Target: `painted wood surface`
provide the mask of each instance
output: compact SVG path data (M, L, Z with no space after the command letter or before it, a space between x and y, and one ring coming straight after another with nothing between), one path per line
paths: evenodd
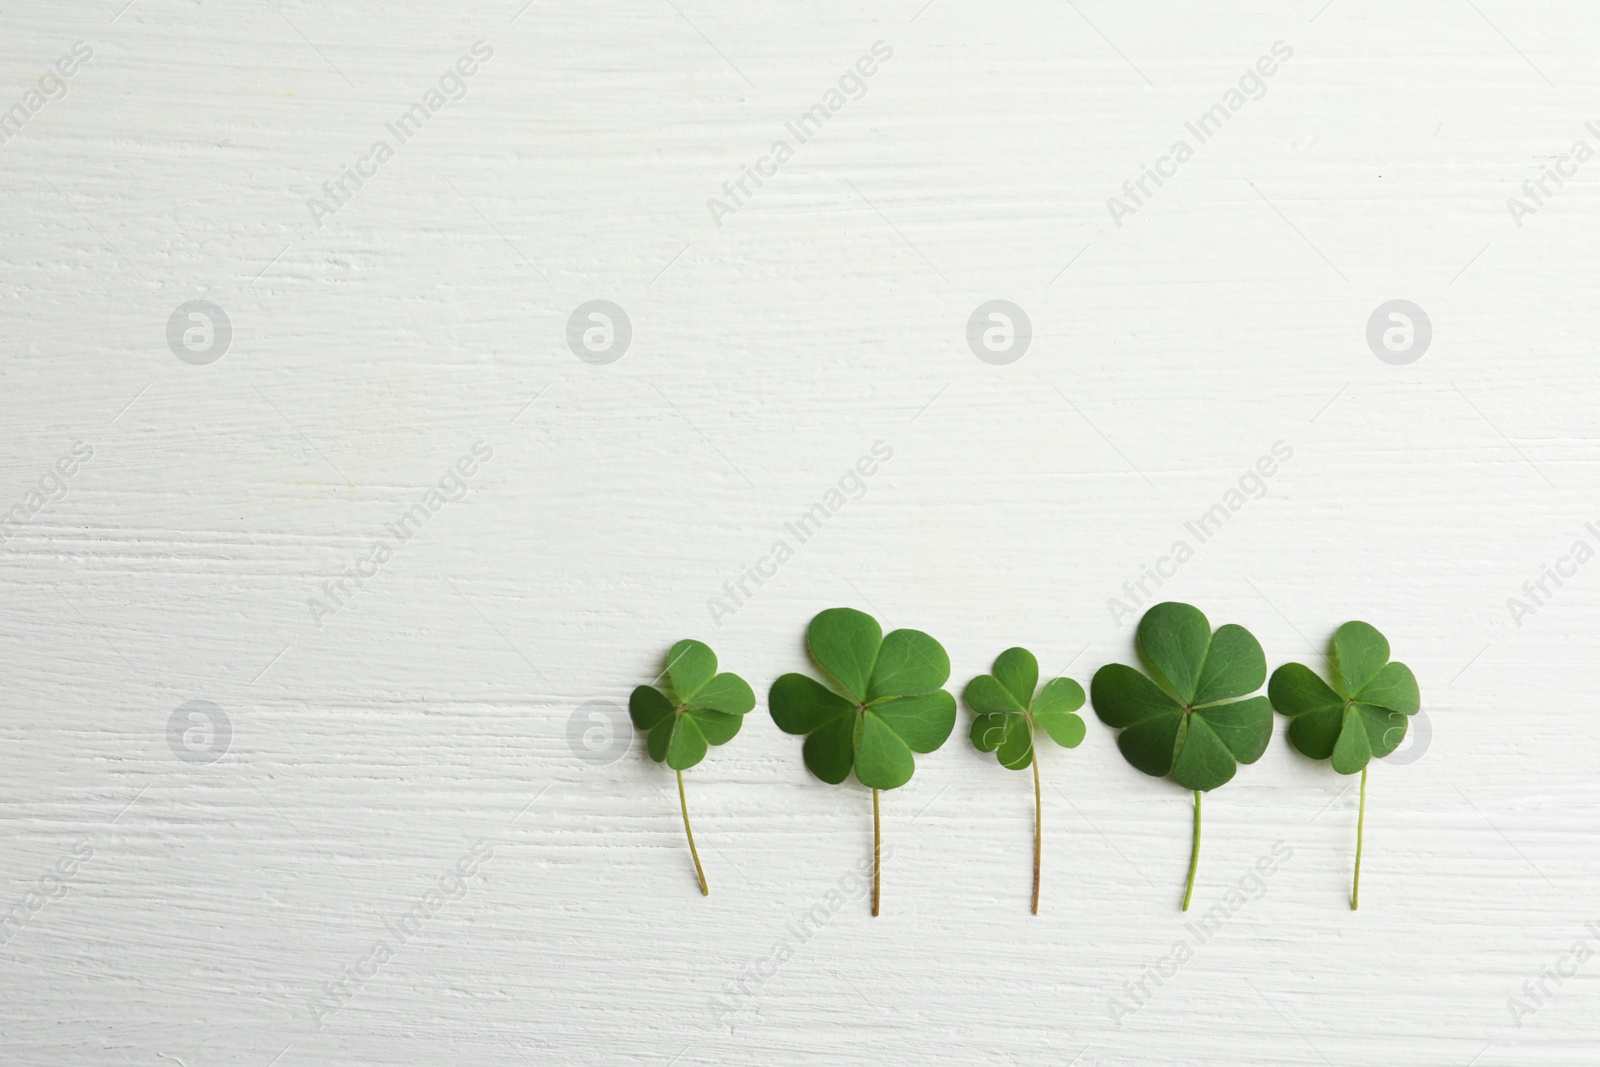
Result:
M14 1064L566 1064L1593 1065L1600 1055L1596 781L1600 522L1595 353L1596 11L1583 3L1428 2L758 4L681 0L576 5L16 0L0 12L0 678L0 1059ZM1253 630L1273 663L1319 658L1338 623L1370 620L1420 676L1425 717L1370 781L1360 912L1347 908L1357 791L1281 742L1210 797L1195 909L1180 915L1190 796L1130 768L1094 718L1081 748L1045 750L1042 911L1031 918L1032 784L955 737L884 801L884 915L868 916L871 794L817 782L765 712L766 685L805 664L803 627L819 608L850 604L943 641L959 686L1016 643L1078 680L1132 653L1132 612L1171 597ZM711 896L698 895L669 771L648 761L620 710L683 636L705 639L762 697L740 736L685 775Z

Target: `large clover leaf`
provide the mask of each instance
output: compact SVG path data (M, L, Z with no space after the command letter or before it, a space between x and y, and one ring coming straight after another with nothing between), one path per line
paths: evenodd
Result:
M1358 908L1368 763L1392 753L1404 738L1411 717L1420 710L1420 692L1415 676L1405 664L1390 661L1390 647L1383 634L1366 622L1350 621L1337 628L1330 646L1331 686L1309 668L1299 663L1288 663L1274 671L1267 691L1273 707L1290 718L1289 741L1298 751L1314 759L1328 759L1334 770L1342 774L1361 773L1357 844L1351 900L1352 909Z
M1405 737L1410 717L1420 710L1420 693L1414 673L1403 663L1389 661L1390 646L1382 634L1366 622L1350 621L1339 627L1331 641L1332 686L1300 662L1284 664L1273 673L1267 692L1274 708L1291 719L1288 737L1295 748L1312 759L1329 759L1334 770L1345 775L1364 770L1371 758L1390 755Z
M1120 731L1117 746L1132 765L1152 776L1167 776L1194 793L1194 827L1191 860L1182 909L1189 908L1199 856L1202 794L1233 779L1239 763L1252 764L1263 754L1272 734L1272 709L1267 697L1247 697L1266 681L1265 657L1257 640L1245 628L1230 624L1213 631L1203 612L1187 604L1166 601L1149 609L1138 624L1137 648L1150 676L1123 664L1110 664L1097 671L1091 683L1091 698L1098 718Z
M666 762L676 773L685 828L702 893L709 892L690 827L682 771L698 764L707 755L708 745L724 745L738 733L745 714L754 707L755 697L749 685L735 673L717 673L717 658L711 649L700 641L684 639L671 646L663 674L668 682L665 691L652 685L637 686L630 697L629 712L635 727L648 733L647 751L655 762Z
M775 723L787 733L808 735L803 747L804 762L816 776L834 785L844 781L853 770L860 783L875 789L894 789L908 782L915 769L912 753L929 753L940 747L952 732L957 717L954 697L941 688L949 677L949 658L940 644L922 631L898 629L884 635L873 617L846 607L819 612L808 628L807 645L813 659L833 684L831 688L797 672L783 675L771 687L768 704Z
M1259 689L1266 679L1265 656L1257 640L1244 627L1228 624L1213 632L1204 614L1190 605L1170 601L1151 607L1138 626L1138 649L1151 677L1123 664L1109 664L1095 673L1090 694L1098 718L1120 731L1117 746L1132 765L1152 776L1170 775L1181 787L1207 792L1233 779L1238 763L1253 764L1264 752L1272 733L1271 705L1265 697L1240 698Z
M1060 746L1074 748L1084 739L1086 729L1082 718L1075 713L1083 704L1086 696L1080 684L1069 678L1054 678L1035 694L1039 672L1037 660L1027 649L1016 647L1003 651L995 661L992 674L978 676L970 682L963 693L968 704L976 713L970 734L973 745L983 752L994 752L1002 766L1016 770L1031 766L1033 771L1036 811L1032 913L1038 914L1042 844L1042 803L1037 755L1033 736L1037 725Z
M852 609L836 608L821 611L807 627L807 645L811 656L831 684L831 688L803 674L789 673L776 680L769 691L769 709L776 724L787 733L807 735L802 754L807 767L818 777L834 785L843 782L853 770L859 782L873 789L874 849L872 915L879 914L881 840L878 791L900 787L911 778L915 768L913 753L929 753L940 747L953 731L957 715L954 696L942 689L951 668L943 646L921 630L899 629L884 635L873 617Z

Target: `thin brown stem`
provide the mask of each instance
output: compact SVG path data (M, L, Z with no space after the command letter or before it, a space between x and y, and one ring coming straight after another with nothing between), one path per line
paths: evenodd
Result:
M707 883L695 845L688 813L682 773L677 771L677 782L680 795L680 800L687 837L702 894L708 896L709 892Z
M872 916L877 917L880 912L880 889L881 843L879 798L879 790L874 788L872 792L873 800L874 830L874 858L872 900Z
M1042 845L1042 806L1039 769L1036 750L1032 762L1036 807L1036 817L1034 843L1034 856L1032 914L1037 915L1039 908Z

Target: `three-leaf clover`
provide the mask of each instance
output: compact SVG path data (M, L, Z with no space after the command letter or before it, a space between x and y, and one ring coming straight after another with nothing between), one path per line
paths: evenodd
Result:
M924 632L900 628L885 635L872 616L846 607L823 610L811 622L806 633L808 651L833 688L799 673L784 674L772 684L768 704L775 723L787 733L808 735L803 747L804 764L819 778L834 785L843 782L853 770L858 780L873 790L874 826L873 915L878 915L880 840L878 791L901 787L916 769L912 753L929 753L939 748L951 734L957 718L955 697L941 688L949 677L950 663L943 646Z
M668 681L665 691L652 685L639 685L631 695L629 709L634 726L648 733L648 753L655 762L665 762L675 770L686 833L702 893L709 893L690 827L682 773L705 758L709 745L724 745L738 733L745 714L753 708L756 700L750 686L736 674L717 672L717 658L711 649L701 642L685 638L672 646L664 673Z
M1309 668L1296 662L1282 665L1272 674L1267 693L1274 708L1291 719L1288 735L1292 746L1311 759L1329 759L1334 770L1342 774L1362 773L1358 833L1351 907L1357 909L1368 763L1392 753L1404 738L1410 719L1421 708L1417 680L1406 664L1389 661L1390 647L1383 635L1368 623L1350 620L1337 629L1329 653L1332 687Z
M1123 664L1108 664L1095 673L1090 694L1098 718L1120 732L1117 745L1131 765L1153 776L1170 775L1176 783L1194 792L1193 846L1183 909L1188 910L1198 863L1201 825L1201 794L1232 780L1240 763L1251 764L1261 757L1272 735L1272 709L1267 697L1246 698L1266 681L1266 661L1259 642L1242 626L1228 624L1213 632L1205 615L1191 605L1166 601L1147 610L1136 632L1138 650L1149 676Z
M1042 841L1042 805L1038 761L1034 739L1035 725L1062 747L1074 748L1084 740L1086 729L1083 719L1075 713L1086 700L1081 684L1065 676L1048 681L1036 694L1039 672L1037 660L1026 648L1014 647L1003 651L995 660L991 673L974 677L962 695L976 713L969 737L980 751L995 753L1001 765L1014 770L1032 766L1036 807L1032 912L1038 914Z

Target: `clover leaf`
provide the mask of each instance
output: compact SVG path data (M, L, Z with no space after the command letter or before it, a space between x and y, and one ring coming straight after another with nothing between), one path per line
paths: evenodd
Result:
M1367 622L1350 621L1337 628L1330 645L1331 686L1309 668L1299 663L1286 663L1274 671L1267 690L1274 709L1291 719L1288 737L1294 748L1314 760L1328 759L1333 769L1342 774L1362 773L1356 856L1351 909L1359 908L1359 881L1368 765L1372 758L1390 755L1405 737L1410 717L1420 710L1420 693L1415 676L1405 664L1390 661L1390 647L1385 637Z
M629 712L635 727L648 733L647 751L654 762L665 762L675 770L686 833L702 894L710 894L692 834L681 772L698 764L707 755L708 745L724 745L738 733L745 714L753 708L756 700L750 686L736 674L717 672L717 658L711 649L702 642L685 638L672 646L663 673L668 683L664 690L653 685L637 686L630 697Z
M1240 763L1251 764L1261 757L1272 735L1272 708L1266 697L1247 697L1266 681L1265 656L1258 641L1243 627L1229 623L1213 631L1205 615L1191 605L1167 601L1151 607L1140 620L1136 646L1149 675L1122 664L1109 664L1097 670L1090 687L1095 713L1107 725L1119 730L1118 747L1133 767L1153 776L1167 776L1194 793L1194 825L1191 861L1182 908L1188 910L1198 863L1201 828L1201 794L1232 780Z
M807 629L807 650L832 687L803 674L789 672L772 683L768 704L774 722L786 733L807 735L802 751L805 764L821 780L839 785L854 771L857 780L873 790L874 826L873 916L879 913L880 818L878 792L905 785L915 771L913 753L932 753L948 739L957 718L955 698L942 688L950 674L949 658L942 646L925 632L900 628L885 635L873 617L848 607L822 610Z
M1082 718L1075 713L1086 700L1081 684L1065 676L1051 680L1035 693L1039 672L1037 660L1026 648L1014 647L1003 651L995 660L991 673L973 678L964 691L964 699L976 714L969 734L975 747L984 752L994 752L1002 766L1015 770L1032 766L1036 807L1032 912L1038 914L1042 841L1042 806L1039 768L1034 736L1036 726L1062 747L1073 748L1082 742L1087 731Z

